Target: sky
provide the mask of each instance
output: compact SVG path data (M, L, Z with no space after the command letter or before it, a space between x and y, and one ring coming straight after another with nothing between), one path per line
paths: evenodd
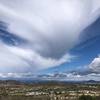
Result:
M41 78L45 79L72 80L100 80L100 49L99 45L100 41L100 1L98 0L41 0L8 0L10 1L4 0L0 0L0 79L7 78L39 78L41 75Z

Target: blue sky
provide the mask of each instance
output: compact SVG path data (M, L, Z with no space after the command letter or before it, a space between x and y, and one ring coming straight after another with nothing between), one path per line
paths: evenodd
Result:
M100 41L100 19L98 18L93 24L88 27L82 32L82 36L80 36L80 40L77 45L74 46L70 51L70 53L76 56L71 62L67 63L65 63L57 67L48 69L43 71L44 73L47 72L47 73L50 72L61 72L61 71L63 72L74 71L82 69L84 70L84 66L89 65L96 56L97 58L100 53L100 43L99 45Z
M76 80L76 78L85 80L83 79L85 78L87 74L87 79L91 79L92 78L98 80L98 79L100 72L100 49L99 45L100 41L100 1L96 0L83 0L85 1L77 0L64 0L60 1L52 0L43 0L42 2L38 0L29 0L31 1L23 0L12 0L9 2L5 0L0 0L0 76L1 78L16 77L20 78L21 77L31 77L38 74L52 74L55 76L56 73L61 73L65 75L66 80L71 79Z

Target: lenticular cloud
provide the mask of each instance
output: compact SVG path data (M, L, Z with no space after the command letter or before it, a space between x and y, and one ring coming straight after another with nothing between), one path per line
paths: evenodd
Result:
M43 69L45 68L57 66L65 62L69 62L75 56L73 56L68 53L71 48L75 45L79 37L81 31L96 20L99 16L100 1L96 0L41 0L9 0L11 1L4 0L0 0L0 21L4 22L7 24L7 28L5 29L7 32L24 40L28 42L26 44L26 42L21 44L16 42L16 38L15 40L12 36L13 43L14 42L18 45L12 45L12 46L1 41L1 43L2 47L7 48L6 55L6 59L0 59L0 70L3 66L4 70L2 71L5 71L5 67L11 66L10 70L11 69L16 72L16 70L20 69L21 68L23 72L29 69L33 70L35 67L35 70ZM0 54L0 58L1 57L2 57L5 51L2 50ZM4 61L9 62L8 64L3 63ZM14 66L17 66L15 71ZM4 31L0 32L3 34ZM14 58L16 58L16 62L15 60ZM18 67L21 66L20 68Z

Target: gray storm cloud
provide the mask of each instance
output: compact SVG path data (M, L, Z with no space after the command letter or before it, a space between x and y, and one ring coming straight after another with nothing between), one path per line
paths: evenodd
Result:
M61 64L68 61L69 62L73 57L68 53L71 48L76 44L81 31L96 20L99 16L100 1L96 0L46 0L9 0L11 1L4 0L0 0L0 20L7 23L8 27L7 31L24 39L28 41L29 43L28 45L16 46L17 47L7 45L6 47L8 50L8 55L6 55L6 60L10 58L12 62L9 62L7 66L1 62L3 59L1 59L0 63L2 63L0 66L3 65L6 67L10 64L12 67L13 57L9 56L10 51L12 56L13 55L18 58L16 61L15 65L16 67L16 63L23 66L27 66L26 70L30 65L32 69L37 66L37 69L41 69L60 65ZM6 44L2 43L0 44L4 45ZM19 61L20 59L20 62L16 62ZM26 63L27 61L28 65ZM24 67L23 70L25 69Z

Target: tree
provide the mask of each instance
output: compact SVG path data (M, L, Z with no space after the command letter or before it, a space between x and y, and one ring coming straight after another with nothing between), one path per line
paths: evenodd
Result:
M83 95L79 97L79 100L95 100L95 98L89 95Z

